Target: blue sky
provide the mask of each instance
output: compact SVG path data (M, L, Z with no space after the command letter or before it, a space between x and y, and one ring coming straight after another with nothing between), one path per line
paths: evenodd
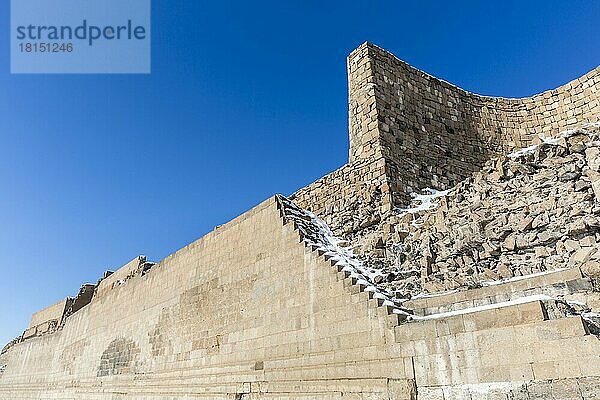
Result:
M83 282L95 282L105 270L117 268L140 253L157 261L275 193L288 194L344 164L348 156L345 56L367 39L417 67L476 93L511 97L525 96L561 85L596 67L600 62L600 1L377 1L236 1L153 1L152 75L9 75L9 0L0 0L0 246L0 347L25 329L31 313L76 292Z

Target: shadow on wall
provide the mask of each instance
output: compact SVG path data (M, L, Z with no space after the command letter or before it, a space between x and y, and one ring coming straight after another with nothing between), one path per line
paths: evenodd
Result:
M385 172L395 205L403 205L408 198L405 194L428 187L448 189L478 170L490 157L507 153L516 148L525 147L538 142L540 136L554 136L561 130L569 129L600 119L600 67L566 85L529 98L513 99L480 96L466 91L414 68L377 46L365 42L348 57L350 120L350 163L366 158L376 159L380 157L385 160Z
M448 189L480 170L484 163L491 158L539 142L541 137L555 136L561 131L600 120L600 67L565 85L532 97L519 99L494 98L473 94L412 67L385 50L365 42L348 56L349 118L350 153L348 164L294 193L290 198L298 205L315 213L330 225L336 235L349 238L385 220L393 224L394 208L407 206L411 192L427 188Z

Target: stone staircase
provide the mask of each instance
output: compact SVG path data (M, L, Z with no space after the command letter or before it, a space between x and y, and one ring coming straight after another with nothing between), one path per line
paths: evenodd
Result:
M325 267L329 267L334 280L352 296L352 303L366 305L389 330L393 357L404 360L403 368L408 378L413 379L416 390L414 399L452 399L456 400L487 399L551 399L555 400L600 398L600 388L597 383L600 376L600 340L590 327L590 323L579 314L583 305L568 300L593 289L592 283L577 267L486 283L475 289L452 291L415 298L400 304L381 297L366 284L349 272L345 263L335 259L330 253L306 238L296 221L287 221L286 228L296 232L309 253L321 259Z

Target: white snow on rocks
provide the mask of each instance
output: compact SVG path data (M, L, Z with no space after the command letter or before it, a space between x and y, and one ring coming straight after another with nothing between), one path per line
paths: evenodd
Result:
M513 282L527 279L537 277L551 274L567 270L569 268L557 268L559 269L550 270L521 276L517 276L512 278L490 281L481 282L481 286L493 286L511 282Z
M548 295L533 295L519 298L509 301L501 302L485 305L467 308L448 312L433 314L425 316L412 316L408 319L419 321L437 319L445 318L477 312L482 311L500 308L532 302L537 301L543 301L556 300Z
M498 398L505 399L508 392L518 393L522 391L526 381L515 380L510 382L496 382L469 384L457 384L446 386L419 387L419 398L430 399L469 399L492 398Z
M427 293L423 292L416 295L411 298L413 300L425 298L434 298L452 294L457 293L460 291L457 289L453 289L455 290L450 290L442 292L432 293Z
M572 136L578 132L590 128L600 127L600 122L584 124L580 127L581 128L568 130L560 132L558 136L550 138L540 136L541 144L558 145L563 138L568 138ZM533 154L539 146L540 144L529 146L518 150L508 154L508 157L515 158L529 154Z
M590 333L600 336L600 313L594 312L585 312L581 314L581 316L587 323L588 329L590 329Z
M515 158L529 154L533 154L535 151L539 146L540 145L531 145L533 146L526 147L516 151L509 154L508 153L508 157Z
M411 198L413 203L410 207L405 209L401 208L396 209L400 217L409 214L414 214L419 212L432 210L437 208L440 205L434 201L435 199L446 196L451 193L452 189L443 191L438 190L430 188L422 189L423 195L415 192L410 193Z

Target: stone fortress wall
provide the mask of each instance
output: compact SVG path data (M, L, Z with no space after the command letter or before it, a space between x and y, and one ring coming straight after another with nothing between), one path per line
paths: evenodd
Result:
M340 197L340 188L350 185L370 189L369 195L380 192L382 201L377 212L386 213L394 206L405 205L408 198L407 193L425 188L448 189L478 170L491 157L540 142L539 136L550 136L557 132L600 120L600 67L558 88L528 98L512 99L481 96L467 92L453 85L414 68L383 49L365 42L348 56L350 153L348 164L339 170L298 191L293 197L298 204L314 211L324 218L332 220L331 210L344 208L344 201ZM365 191L354 191L354 196L365 197ZM340 224L338 232L348 232Z
M66 298L48 307L33 314L30 320L30 322L27 328L23 333L22 338L27 339L37 336L40 336L49 333L54 332L62 322L66 311L71 305L74 300L70 298Z
M370 155L363 137L375 137L379 139L380 152L386 161L386 171L392 185L391 192L400 194L428 187L448 189L478 170L491 156L501 154L539 142L539 136L550 136L560 131L573 128L584 123L598 121L600 114L600 67L580 78L560 87L529 98L517 99L498 98L475 95L418 70L401 61L390 53L375 46L366 44L349 57L349 74L353 80L366 83L355 90L369 91L367 102L374 101L373 123L365 125L364 121L354 121L362 126L349 126L355 140L351 142L350 161ZM351 98L361 94L350 93ZM370 68L362 65L370 63Z
M589 400L600 397L600 341L581 316L561 312L547 299L526 294L558 290L573 297L592 284L578 267L466 292L413 300L411 306L421 318L408 323L397 309L370 290L321 249L309 243L296 222L310 220L307 214L291 220L280 197L274 197L154 265L140 256L96 285L84 285L76 298L66 300L33 316L33 331L8 345L0 355L0 399L226 399L231 400L292 399L380 400L567 399ZM447 187L469 174L491 155L535 142L538 134L600 120L598 93L600 68L561 88L524 100L480 98L414 69L367 42L349 56L351 162L293 195L295 203L320 215L337 233L349 238L384 219L393 225L393 208L404 203L408 191L428 186ZM494 308L470 309L495 302ZM37 327L55 321L46 331Z
M287 219L280 200L276 196L161 261L144 275L140 272L105 292L69 318L60 331L20 342L0 356L0 399L249 399L337 399L381 400L444 399L531 399L593 399L598 392L600 341L588 331L582 317L548 318L549 308L537 299L475 313L466 313L402 324L401 315L345 272L340 266L306 241L295 221ZM473 297L497 296L515 289L582 281L581 271L575 269L516 283L490 287ZM455 295L414 301L422 309L466 300Z
M352 283L318 252L306 247L293 223L286 223L276 198L272 198L163 260L144 275L137 273L121 284L105 290L88 305L70 317L62 330L17 344L0 357L0 365L6 366L0 377L0 399L40 399L75 399L256 399L307 398L331 399L365 392L385 398L392 392L404 399L413 389L411 359L385 344L394 343L394 317L367 293L352 289ZM130 271L130 264L116 273Z

